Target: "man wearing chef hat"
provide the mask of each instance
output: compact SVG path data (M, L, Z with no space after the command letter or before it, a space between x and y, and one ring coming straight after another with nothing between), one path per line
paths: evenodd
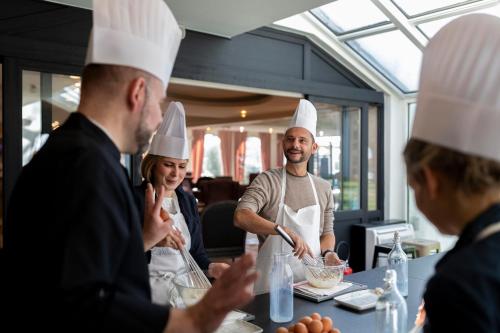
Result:
M473 14L458 18L441 29L429 42L423 54L416 113L411 137L404 151L409 184L414 190L417 206L432 223L444 234L459 235L459 239L452 250L448 251L436 265L436 273L428 282L424 296L427 317L424 332L500 332L500 130L500 18L483 14Z
M272 254L278 252L289 252L293 249L277 234L275 227L280 224L296 244L293 250L296 256L291 262L295 283L304 280L304 271L298 258L302 258L306 253L314 257L333 252L335 241L333 230L333 196L330 184L326 181L307 172L307 164L311 156L317 151L318 147L315 141L317 112L313 104L307 100L301 99L283 139L283 149L287 162L285 168L273 169L265 172L257 176L241 198L235 213L235 224L240 227L259 236L260 245L257 260L257 269L261 274L254 287L254 291L257 295L269 291L268 276L271 268Z
M162 120L162 110L165 104L165 93L181 38L181 32L171 12L162 0L99 0L94 2L93 25L82 81L82 93L78 112L73 113L63 125L52 133L46 143L23 170L12 193L5 228L6 270L9 274L6 294L2 292L2 299L9 301L5 320L29 313L27 319L15 321L16 331L85 332L210 332L216 328L231 309L249 301L252 295L244 288L256 278L256 274L246 274L253 263L251 258L245 256L223 274L200 302L184 310L151 304L148 271L144 253L145 245L157 243L171 230L171 218L159 216L164 190L160 190L155 201L151 185L146 194L145 215L140 215L126 171L120 163L120 154L134 154L147 147L150 137ZM141 225L143 217L153 237L148 244L143 243Z

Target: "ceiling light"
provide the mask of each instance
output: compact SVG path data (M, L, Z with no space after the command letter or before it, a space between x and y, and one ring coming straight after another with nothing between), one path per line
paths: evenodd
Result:
M208 127L206 129L207 132L211 131L211 129L212 128Z
M268 131L271 135L273 132L273 128L269 128Z
M319 135L320 137L324 136L324 132L323 131L319 131Z
M246 118L247 114L247 111L245 110L241 110L240 113L241 118Z
M80 76L70 75L69 78L72 79L76 80L80 80Z
M244 133L243 132L245 129L246 128L242 126L241 125L239 129L240 133Z

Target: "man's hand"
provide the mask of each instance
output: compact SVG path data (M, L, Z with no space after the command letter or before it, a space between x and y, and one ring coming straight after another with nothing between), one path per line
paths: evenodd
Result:
M289 228L283 226L283 228L287 234L288 234L295 244L294 250L293 251L295 256L296 256L300 259L302 259L305 254L307 253L312 257L314 257L309 247L299 235Z
M327 252L324 257L324 261L325 265L331 266L335 266L343 264L342 263L336 252L330 251L332 252Z
M189 307L184 310L176 309L171 310L165 333L175 333L179 332L188 333L207 333L215 331L229 312L246 304L253 298L253 293L251 290L251 284L259 277L257 272L252 272L255 262L251 255L247 254L242 256L239 260L229 267L213 285L199 302L194 305Z
M145 208L144 213L143 236L144 248L146 252L160 241L165 238L168 233L172 231L172 221L167 213L161 209L165 189L162 186L155 199L154 196L153 188L151 184L147 184L145 195Z

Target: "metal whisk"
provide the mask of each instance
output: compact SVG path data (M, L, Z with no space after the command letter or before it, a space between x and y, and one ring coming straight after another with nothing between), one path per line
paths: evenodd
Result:
M320 260L313 258L307 253L301 259L304 264L309 271L315 279L322 279L335 278L335 274L333 272L329 272L325 270L321 270L322 267L324 267L324 263ZM295 247L295 243L291 238L284 230L280 225L276 225L275 229L282 238L293 248ZM314 269L317 268L318 270Z
M211 287L211 284L207 277L204 273L186 248L182 247L180 250L181 256L185 264L187 271L187 276L189 280L190 285L196 288L202 288L207 289Z

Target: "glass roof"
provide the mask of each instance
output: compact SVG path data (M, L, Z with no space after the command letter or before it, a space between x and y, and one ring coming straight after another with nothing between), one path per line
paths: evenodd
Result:
M389 21L387 17L369 0L338 0L318 8L312 10L313 14L330 28L338 34L340 34L366 27L372 26ZM359 11L358 9L362 8L365 10ZM354 11L357 15L351 15Z
M422 56L422 52L399 30L395 30L389 32L367 36L362 38L349 40L347 44L363 57L383 75L402 90L405 92L415 92L418 87L418 78L420 70L420 65Z
M352 49L362 58L371 65L373 70L390 82L404 94L416 92L418 85L418 76L423 49L430 38L447 23L460 16L472 13L488 13L500 17L500 0L350 0L338 0L310 11L314 17L327 27L337 36L337 40L347 47Z

